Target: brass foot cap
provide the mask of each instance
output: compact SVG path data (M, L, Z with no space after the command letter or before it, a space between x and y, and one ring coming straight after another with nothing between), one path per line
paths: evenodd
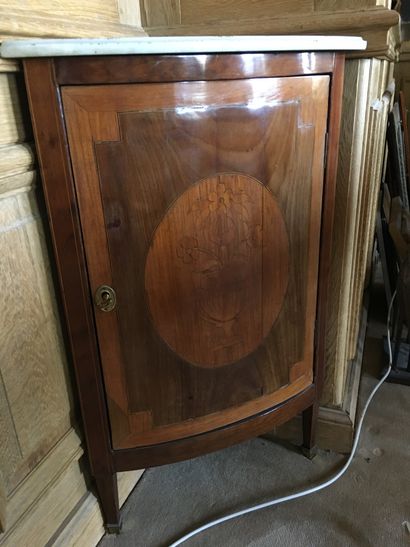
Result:
M105 525L105 529L107 534L114 534L118 535L120 533L122 526L122 521L120 520L119 522L114 524L110 524L106 523Z
M311 460L317 455L317 447L315 446L309 448L302 446L301 445L301 450L303 455L307 458Z

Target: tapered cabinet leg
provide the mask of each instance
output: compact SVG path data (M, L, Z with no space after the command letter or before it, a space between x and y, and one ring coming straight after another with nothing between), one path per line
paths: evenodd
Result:
M101 507L104 518L105 527L107 533L119 534L121 527L121 520L119 508L117 478L115 473L108 473L101 475L95 476L95 479Z
M313 459L315 456L317 451L316 442L316 430L318 411L318 405L319 404L315 403L303 411L302 415L303 427L303 438L302 451L304 455L310 459Z

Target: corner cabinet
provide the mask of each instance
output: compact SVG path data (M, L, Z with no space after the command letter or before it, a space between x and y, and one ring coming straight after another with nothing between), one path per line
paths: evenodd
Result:
M192 457L256 436L303 411L304 447L309 450L314 444L314 425L323 372L324 318L334 203L334 191L344 54L328 52L264 53L211 53L59 57L24 60L25 74L54 247L90 459L108 528L114 530L120 525L115 472L158 465Z
M87 265L113 448L129 449L185 440L223 428L280 404L309 387L313 380L313 357L319 258L325 141L330 77L326 75L252 78L224 80L63 87L62 96Z

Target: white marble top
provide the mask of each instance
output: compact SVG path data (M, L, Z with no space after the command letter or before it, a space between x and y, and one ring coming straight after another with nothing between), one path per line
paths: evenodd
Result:
M3 42L0 52L2 57L7 58L47 57L63 56L104 55L194 53L252 52L313 51L362 50L366 49L367 42L360 37L338 36L290 36L286 35L278 36L194 36L172 37L152 37L84 39L35 39L7 40Z

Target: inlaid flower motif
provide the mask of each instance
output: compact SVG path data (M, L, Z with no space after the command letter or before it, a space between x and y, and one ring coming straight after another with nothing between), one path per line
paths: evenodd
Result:
M262 225L258 224L253 227L250 233L250 236L248 240L248 244L252 247L256 247L257 248L263 246L263 230Z
M192 185L175 203L159 226L147 259L146 274L147 291L154 320L158 330L173 351L192 364L207 368L215 368L233 363L254 351L268 333L281 305L287 285L286 276L277 274L275 260L279 256L285 271L288 261L288 244L286 228L279 208L268 190L254 178L238 173L221 173L204 179ZM171 250L175 259L168 264L170 275L163 278L165 290L158 290L156 285L158 264L164 253L164 242L171 243L164 254ZM173 319L184 328L170 328L172 318L162 312L175 309ZM240 335L250 324L257 325L249 339ZM273 279L271 286L262 283L261 278ZM192 332L195 342L183 333ZM262 289L264 298L260 297Z
M213 212L217 210L221 207L228 207L233 199L233 194L232 189L226 188L225 184L219 183L217 186L216 191L212 192L208 195L209 205L209 210Z
M185 236L180 240L176 251L177 255L185 264L189 264L194 262L199 258L200 252L198 248L198 241L196 238Z

